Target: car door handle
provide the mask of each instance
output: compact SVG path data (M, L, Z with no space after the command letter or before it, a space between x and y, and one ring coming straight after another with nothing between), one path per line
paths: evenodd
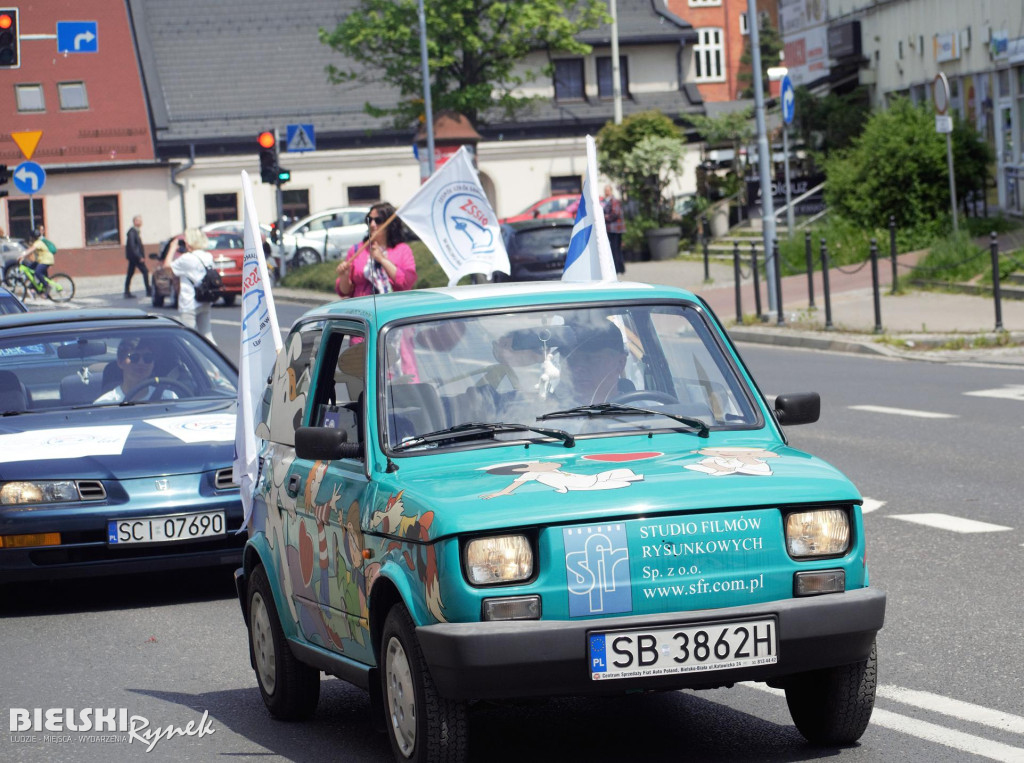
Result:
M294 498L298 494L301 483L301 475L294 473L290 475L287 486L286 491L289 496Z

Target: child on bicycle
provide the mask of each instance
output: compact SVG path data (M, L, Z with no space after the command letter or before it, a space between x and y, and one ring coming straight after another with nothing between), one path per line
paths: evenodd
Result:
M26 252L18 258L19 263L26 259L34 263L33 270L37 280L36 290L40 293L45 293L45 284L49 268L54 262L54 254L43 234L43 228L39 227L33 231L34 239Z

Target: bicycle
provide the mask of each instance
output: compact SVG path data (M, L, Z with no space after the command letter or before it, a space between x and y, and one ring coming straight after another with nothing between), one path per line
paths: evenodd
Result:
M47 275L41 284L33 269L27 262L20 262L9 265L4 272L4 282L8 289L20 300L24 301L30 292L38 294L45 294L51 301L60 303L70 301L75 295L75 284L71 277L63 273L56 273Z

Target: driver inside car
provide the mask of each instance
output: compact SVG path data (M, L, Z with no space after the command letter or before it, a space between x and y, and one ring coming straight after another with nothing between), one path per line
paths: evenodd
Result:
M621 332L616 325L605 319L603 325L573 327L576 340L575 346L560 348L563 358L561 377L555 391L555 398L562 402L578 405L589 405L607 402L622 394L635 390L635 386L628 379L622 378L626 366L627 354Z
M159 379L154 376L154 366L159 352L152 343L140 338L122 340L118 346L116 363L121 372L121 382L116 386L96 399L95 404L125 402L127 392L133 394L140 389L147 389L151 391L141 399L149 399L153 389L159 385ZM174 390L163 388L159 399L178 399L178 395ZM144 385L148 380L150 385Z

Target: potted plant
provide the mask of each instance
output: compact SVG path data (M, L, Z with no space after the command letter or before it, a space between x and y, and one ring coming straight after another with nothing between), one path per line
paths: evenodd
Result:
M647 227L645 233L648 248L652 259L667 259L675 257L678 253L681 231L674 214L674 199L667 194L671 183L682 171L684 154L682 133L670 118L659 112L644 112L627 117L621 125L607 124L598 134L599 156L604 173L617 182L624 196L635 211L635 218L644 220Z

